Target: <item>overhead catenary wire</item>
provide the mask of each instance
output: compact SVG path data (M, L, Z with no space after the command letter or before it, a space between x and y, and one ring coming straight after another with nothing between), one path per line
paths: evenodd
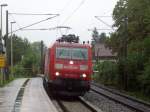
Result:
M34 23L20 28L14 31L13 30L12 33L16 32L20 30L23 30L24 29L32 26L40 23L51 19L56 17L60 15L58 14L52 17L50 17L40 21ZM10 34L11 32L7 33Z
M33 16L39 15L37 16L42 15L40 16L47 15L53 15L58 16L60 14L54 14L46 13L48 14L36 13L37 14L33 13L8 13L10 16L11 14L11 16L16 23L18 27L18 29L23 30L19 24L15 19L13 15L18 15L25 16L30 15L28 16L35 15ZM37 29L30 29L31 30L39 30ZM41 30L47 30L45 29L38 29ZM27 29L26 28L26 30L27 30ZM29 30L29 29L28 29L28 30Z
M99 16L95 16L96 20L97 19L107 26L113 30L114 30L111 25L107 24L106 22L99 18Z
M63 21L61 25L62 25L71 18L74 13L78 11L78 10L85 2L85 0L82 0L76 9ZM60 28L59 30L62 36L62 32ZM66 32L67 34L68 30L67 28Z
M45 28L41 28L37 29L39 28L35 29L23 29L20 31L34 30L32 31L39 30L53 30L63 28L68 29L72 29L70 27L64 26L55 26L57 27Z
M113 16L111 16L96 16L98 17L109 18Z
M60 12L62 15L62 12L67 8L65 7L69 6L69 4L74 0L68 0L68 1L65 5Z
M60 12L61 16L62 14L67 7L67 6L69 6L69 5L73 0L68 0L67 3L64 6ZM61 29L58 29L56 30L56 35L58 35L58 30L59 30L60 33L61 33L62 36L62 32L61 32ZM59 23L60 23L60 18L59 18L59 20L57 21L57 26L59 26ZM60 16L60 17L62 17ZM68 32L66 31L66 32Z
M43 30L41 31L48 30L52 30L50 29L44 28L40 28L38 29L23 29L20 31L25 31L34 30L32 31L39 30Z
M77 12L81 6L85 3L86 0L82 0L76 9L61 23L63 24L71 18L73 14Z
M32 15L59 15L57 14L49 14L51 13L44 14L36 13L38 14L34 13L10 13L8 14L17 15L26 15L24 16L29 15L29 16Z
M18 20L17 22L13 15L10 14L13 19L16 23L18 27L18 28L22 28L21 27L18 22Z
M111 31L113 29L95 29L97 30L110 30ZM88 31L93 31L94 29L88 29Z

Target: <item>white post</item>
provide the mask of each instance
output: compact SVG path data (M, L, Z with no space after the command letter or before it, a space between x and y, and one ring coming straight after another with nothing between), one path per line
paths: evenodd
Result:
M13 42L12 37L12 21L11 24L11 74L13 78L13 46L12 43L13 45L12 40Z
M8 5L6 4L2 4L0 5L1 7L1 27L0 38L0 42L1 46L0 44L1 50L1 55L3 51L2 36L2 7L4 7ZM5 68L1 68L2 81L6 80L5 79L5 74L3 74L3 69Z
M13 70L13 37L12 32L13 34L12 30L12 27L13 23L15 23L15 22L11 22L11 73L12 77L14 77Z
M2 44L2 4L1 6L1 26L0 39L0 46L1 48L0 49L2 50L3 46L2 48L3 45ZM1 74L1 81L3 84L3 68L0 68ZM0 50L0 54L2 54L2 51L1 52Z

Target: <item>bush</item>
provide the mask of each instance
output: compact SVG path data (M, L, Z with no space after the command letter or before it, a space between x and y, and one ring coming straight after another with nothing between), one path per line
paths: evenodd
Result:
M147 61L150 56L150 37L146 37L148 38L145 38L143 44L144 42L143 46L144 44L144 54L146 58Z
M139 80L141 84L141 88L144 94L149 95L150 91L150 58L149 61L145 64L145 68L143 74L138 77L138 81Z
M97 70L100 72L97 74L97 78L99 78L97 80L105 84L112 85L116 84L118 77L118 73L117 64L113 62L107 61L103 61L105 62L99 62L97 66Z
M14 76L18 78L23 77L31 77L32 75L32 70L31 69L27 69L22 66L21 64L18 64L14 66L13 70Z
M128 55L127 59L125 65L126 63L125 67L126 66L125 68L127 72L127 77L126 75L127 81L127 89L132 90L138 90L140 88L140 84L138 80L138 76L141 74L144 69L144 55L139 53L133 53L129 55Z
M15 77L24 77L26 75L24 70L22 66L20 64L16 64L18 65L15 65L13 69L13 73Z

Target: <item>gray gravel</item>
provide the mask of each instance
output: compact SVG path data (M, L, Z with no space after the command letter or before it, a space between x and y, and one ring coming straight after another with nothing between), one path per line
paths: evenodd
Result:
M78 100L76 101L61 101L65 107L70 111L68 112L91 112L91 110L89 109L79 101Z
M132 110L127 107L120 104L111 100L110 100L107 98L92 91L89 91L89 92L85 94L84 98L95 105L96 106L100 108L103 112L137 112L133 110Z

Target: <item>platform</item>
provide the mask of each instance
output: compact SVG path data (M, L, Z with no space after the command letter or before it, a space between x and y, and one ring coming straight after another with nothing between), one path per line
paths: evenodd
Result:
M42 79L40 78L32 78L28 83L25 89L23 98L21 107L21 111L19 112L57 112L57 110L49 98L45 91L43 87Z
M0 89L0 112L12 112L14 105L15 100L19 91L21 86L22 86L26 79L24 78L20 78L22 79L18 79L13 81L6 86L1 88Z

